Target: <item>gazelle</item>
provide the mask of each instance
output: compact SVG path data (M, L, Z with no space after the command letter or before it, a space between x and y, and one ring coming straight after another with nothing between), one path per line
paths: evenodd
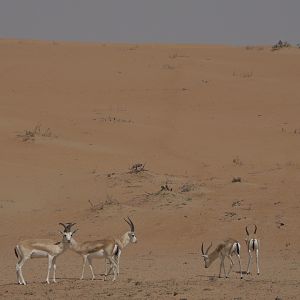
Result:
M255 252L256 256L256 260L257 274L258 276L260 274L258 260L258 254L260 246L260 242L257 238L256 236L257 228L257 227L254 223L254 232L253 234L249 234L248 226L247 225L245 229L247 234L247 238L245 240L248 250L249 257L248 261L247 272L248 275L250 272L250 266L252 258L252 252Z
M120 258L122 250L130 243L136 243L137 241L137 239L135 235L135 228L133 223L129 217L128 218L127 216L128 220L124 219L126 223L130 226L130 231L125 233L121 238L115 240L117 247L114 253L114 255L113 257L116 263L117 267L117 275L119 275ZM106 261L105 277L110 274L110 273L112 269L112 265L110 265L110 268L108 272L107 269L107 263Z
M53 282L56 282L55 271L56 273L56 258L60 255L69 247L73 232L63 232L59 231L63 236L61 241L57 242L53 240L49 239L32 239L24 240L18 243L14 249L15 250L15 254L19 260L16 266L17 280L19 284L26 285L22 272L22 268L24 264L28 259L33 258L43 258L48 257L48 271L46 281L49 285L49 278L52 267L53 267Z
M240 251L241 247L238 241L230 238L222 242L216 247L214 251L209 254L208 253L208 252L212 246L212 242L205 252L204 251L204 247L203 242L201 248L202 256L204 259L205 264L205 268L207 268L218 258L220 258L220 266L219 277L221 277L222 266L223 268L225 277L228 278L229 274L231 271L234 264L233 259L232 261L232 256L234 253L237 257L239 262L240 272L240 276L242 280L243 277L241 267L240 255ZM224 266L224 261L226 257L230 260L230 268L228 273L226 275L225 264Z
M106 268L105 276L104 280L106 280L106 276L113 270L113 281L115 280L118 273L119 267L119 262L121 251L124 247L130 243L136 243L137 241L134 231L134 225L132 221L128 217L128 220L124 220L130 225L131 230L127 232L118 240L111 238L104 239L102 240L88 241L80 243L73 238L71 240L71 245L70 249L83 257L83 264L81 278L79 279L83 279L86 262L88 262L92 275L92 279L96 278L95 277L92 265L92 259L97 258L105 258L110 264L110 269L107 274L107 265ZM71 228L74 224L69 223L66 225L61 224L65 227L65 231L71 231Z

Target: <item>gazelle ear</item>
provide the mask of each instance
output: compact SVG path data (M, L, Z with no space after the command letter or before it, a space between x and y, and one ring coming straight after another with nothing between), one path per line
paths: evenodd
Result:
M208 258L208 255L204 254L200 255L205 258Z
M59 230L57 231L62 235L64 235L64 233Z

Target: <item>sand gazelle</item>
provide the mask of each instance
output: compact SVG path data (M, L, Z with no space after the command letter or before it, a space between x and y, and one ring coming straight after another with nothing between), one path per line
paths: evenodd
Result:
M116 252L117 246L114 239L107 239L91 241L81 242L83 243L77 242L74 238L71 241L71 250L72 250L83 257L83 262L82 273L80 279L83 279L86 262L88 261L92 274L92 279L96 278L95 277L92 265L92 258L104 258L108 259L113 266L114 274L114 281L116 277L116 263L113 257ZM68 226L66 230L70 230Z
M126 223L130 226L130 231L127 232L121 236L121 238L115 240L117 247L114 252L114 256L113 257L116 263L117 267L117 275L119 275L120 258L122 250L130 243L136 243L137 241L137 239L135 235L135 227L132 221L128 216L127 219L124 219ZM107 268L107 264L106 262L105 277L108 275L109 275L112 270L113 267L110 263L110 267L109 271Z
M81 279L83 279L86 262L88 262L90 269L92 273L92 279L96 278L95 277L92 265L92 260L96 258L104 258L108 260L111 267L110 268L109 273L113 270L113 281L115 280L118 273L118 266L121 250L123 248L130 242L135 243L137 240L134 233L134 226L131 220L128 218L130 220L128 224L131 224L131 231L127 232L118 240L110 238L99 240L81 242L77 242L73 237L71 240L71 245L70 249L83 257L83 265L82 270ZM65 225L65 230L70 231L72 226ZM107 275L107 270L106 269L105 280Z
M259 268L258 258L258 254L260 246L260 242L257 238L256 236L257 228L257 227L254 223L254 232L253 234L249 234L248 226L245 227L247 237L245 240L248 250L249 257L248 259L247 274L251 273L250 272L250 268L252 257L252 252L255 252L256 256L257 275L261 274L260 273Z
M212 242L205 252L204 251L204 247L203 242L201 248L202 256L204 259L205 264L205 268L207 268L218 258L220 258L220 266L219 277L221 277L222 267L223 267L225 277L227 278L229 275L234 264L233 259L232 261L232 256L234 253L237 257L239 262L240 272L240 276L242 280L243 277L241 267L240 255L240 251L241 247L238 241L230 238L226 240L217 245L217 246L214 251L212 251L209 255L208 252L212 246ZM228 273L226 274L225 266L224 261L226 257L230 260L230 268Z
M43 258L48 257L48 271L46 281L49 285L49 278L52 267L53 267L53 282L56 282L56 276L55 278L56 268L56 261L57 257L63 253L70 245L71 238L73 233L71 232L63 232L59 231L62 235L62 240L58 242L50 239L30 239L19 242L16 246L14 250L16 255L19 260L16 265L17 280L19 284L23 284L26 285L22 272L22 268L24 264L28 259L33 258Z

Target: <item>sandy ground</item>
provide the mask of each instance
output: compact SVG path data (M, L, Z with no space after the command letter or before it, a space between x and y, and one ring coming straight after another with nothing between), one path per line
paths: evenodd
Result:
M299 299L300 281L299 199L300 195L300 99L299 93L300 71L300 49L291 48L270 52L270 46L254 47L151 45L120 45L0 40L0 216L1 220L0 233L0 298L13 299L173 299L277 299ZM16 282L14 246L23 238L52 238L59 241L58 222L76 222L79 230L75 238L81 241L121 235L129 229L123 218L130 215L136 226L137 244L128 246L122 253L120 276L116 282L103 282L104 261L94 261L98 279L91 282L88 267L86 271L86 280L79 280L82 259L68 250L57 260L57 284L45 284L47 260L43 259L26 261L23 270L28 286L18 286ZM260 259L261 275L257 276L254 267L251 274L239 279L237 264L229 279L218 278L219 261L206 270L200 254L201 243L217 245L223 238L232 237L240 240L242 264L245 272L248 258L244 241L246 224L257 224L261 244ZM130 165L138 162L145 163L147 171L136 174L128 173ZM159 191L166 181L173 191ZM233 177L241 177L241 182L232 183Z

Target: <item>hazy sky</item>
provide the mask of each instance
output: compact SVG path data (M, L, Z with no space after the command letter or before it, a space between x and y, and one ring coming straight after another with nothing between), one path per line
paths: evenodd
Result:
M169 43L202 43L255 44L274 43L280 39L295 43L300 43L300 0L0 0L0 38L16 38L70 40L108 42L118 42L141 43L146 42Z

